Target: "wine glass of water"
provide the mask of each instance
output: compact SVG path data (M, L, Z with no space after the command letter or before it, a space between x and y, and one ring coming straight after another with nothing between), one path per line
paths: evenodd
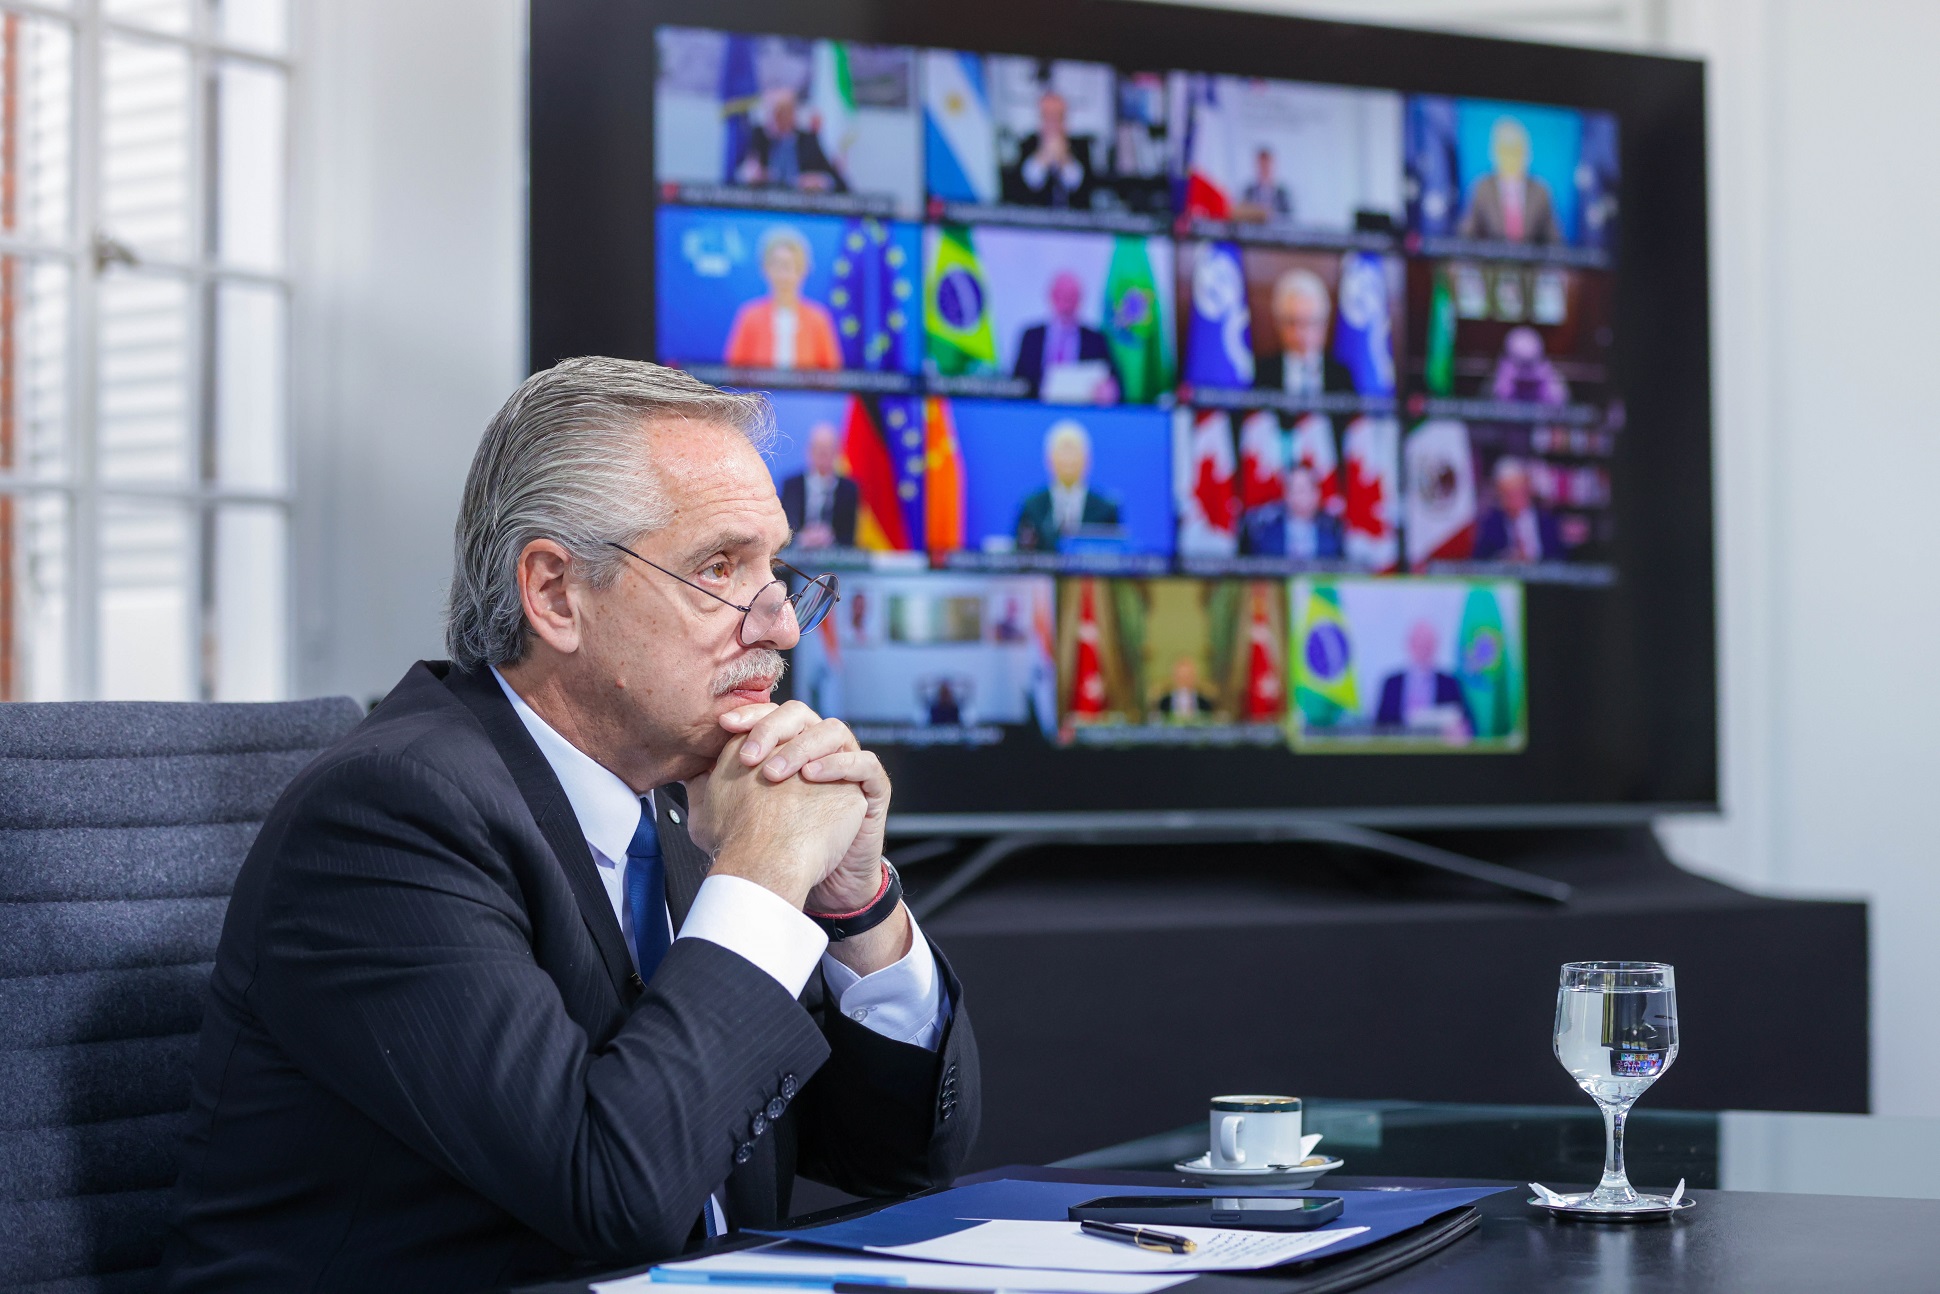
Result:
M1679 1048L1674 970L1668 964L1624 961L1591 961L1562 966L1553 1042L1558 1060L1600 1107L1606 1126L1606 1158L1601 1180L1595 1191L1577 1203L1580 1208L1627 1210L1656 1203L1654 1198L1641 1196L1632 1188L1625 1173L1623 1143L1625 1123L1631 1105L1675 1060Z

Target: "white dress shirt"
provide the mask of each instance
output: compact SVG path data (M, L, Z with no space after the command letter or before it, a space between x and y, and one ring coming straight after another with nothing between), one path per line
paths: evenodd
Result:
M828 939L819 926L778 895L746 879L723 875L705 878L676 937L705 939L741 956L775 979L790 996L799 996L819 962L832 998L843 1013L883 1036L930 1050L936 1050L952 1012L925 937L911 917L911 947L900 961L864 977L826 953ZM520 697L494 668L493 674L560 782L584 834L632 957L633 925L623 896L626 849L639 825L643 803L651 813L654 799L637 795L621 779L561 736Z
M724 875L705 878L676 937L705 939L741 956L776 980L790 996L800 996L819 959L829 992L844 1013L879 1034L935 1051L951 1012L925 938L911 916L911 948L899 962L865 977L826 954L828 939L819 926L778 895L746 879ZM630 960L635 956L632 922L623 896L626 851L645 811L655 813L654 797L636 795L624 781L558 734L493 668L492 674L558 778L584 834L623 932ZM708 1197L709 1237L729 1232L723 1200L718 1191ZM671 925L671 914L663 907L660 919Z
M1055 527L1060 534L1073 534L1082 528L1088 489L1084 483L1070 486L1054 483L1050 487Z

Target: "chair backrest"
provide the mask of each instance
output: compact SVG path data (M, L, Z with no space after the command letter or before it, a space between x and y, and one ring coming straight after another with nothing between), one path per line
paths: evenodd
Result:
M361 719L361 707L347 698L268 704L58 703L0 705L0 1288L114 1292L144 1289L159 1259L195 1042L217 939L238 869L268 810L296 773Z

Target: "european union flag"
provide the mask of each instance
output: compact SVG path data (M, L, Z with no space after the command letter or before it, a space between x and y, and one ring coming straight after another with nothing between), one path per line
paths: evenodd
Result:
M848 221L840 237L838 254L831 267L834 283L829 295L845 370L899 371L910 322L910 309L915 293L912 259L885 222L873 218Z
M1617 247L1620 170L1618 123L1613 113L1587 113L1583 119L1577 174L1582 244L1614 252Z
M1191 290L1191 315L1187 340L1186 381L1209 387L1250 387L1255 377L1245 280L1237 244L1228 241L1202 245L1193 268Z
M724 181L733 182L737 167L746 153L751 125L750 114L760 102L760 94L755 65L754 37L746 35L729 34L723 60L720 93L721 110L724 121L724 156L721 172Z
M893 466L896 498L912 548L920 550L925 546L925 477L927 454L922 398L917 396L882 396L879 404L883 440Z
M1462 199L1456 100L1438 96L1413 96L1408 100L1405 120L1406 200L1408 228L1423 235L1446 235L1453 231L1460 216Z
M1343 256L1339 294L1339 314L1333 346L1335 357L1349 370L1357 393L1370 396L1393 396L1397 390L1387 270L1383 257L1375 253L1355 251Z

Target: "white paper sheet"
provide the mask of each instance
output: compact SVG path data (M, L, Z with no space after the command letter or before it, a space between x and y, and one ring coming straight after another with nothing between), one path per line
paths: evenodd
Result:
M937 1262L1105 1273L1145 1273L1254 1270L1311 1255L1331 1245L1368 1230L1364 1227L1292 1232L1276 1232L1169 1225L1157 1229L1197 1241L1197 1251L1189 1254L1157 1253L1126 1243L1085 1235L1076 1222L995 1220L928 1241L870 1251L905 1258Z
M644 1275L596 1285L599 1294L715 1294L737 1275L751 1277L769 1294L786 1294L776 1279L799 1276L805 1281L855 1279L894 1286L980 1290L1030 1291L1034 1294L1153 1294L1191 1278L1185 1275L1144 1275L948 1264L839 1253L786 1244L720 1254L662 1265L658 1282ZM689 1284L684 1280L669 1280L670 1275L691 1279L705 1275L708 1284Z

